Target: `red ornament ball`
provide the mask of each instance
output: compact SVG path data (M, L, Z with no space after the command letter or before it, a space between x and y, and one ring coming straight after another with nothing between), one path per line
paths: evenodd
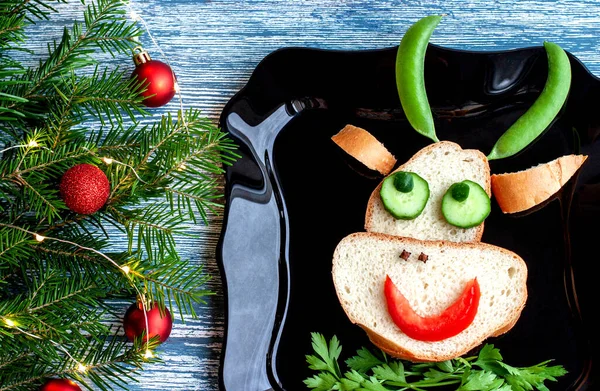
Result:
M81 388L74 382L70 380L66 379L50 379L38 390L43 391L81 391Z
M67 207L73 212L81 214L92 214L99 210L107 202L110 192L110 184L104 172L94 165L83 163L72 167L64 173L60 183L60 194Z
M141 95L147 98L141 102L148 107L159 107L168 103L174 96L176 92L176 78L170 66L160 61L151 59L147 52L143 51L133 56L136 67L132 74L132 79L136 77L138 81L143 82L146 89Z
M147 335L151 338L158 335L161 343L165 342L168 338L172 329L172 319L169 310L165 307L165 316L162 318L159 307L155 305L147 312L146 311L149 331ZM130 341L143 335L145 335L146 325L146 321L144 317L144 311L140 303L134 303L129 307L124 316L123 322L125 334Z

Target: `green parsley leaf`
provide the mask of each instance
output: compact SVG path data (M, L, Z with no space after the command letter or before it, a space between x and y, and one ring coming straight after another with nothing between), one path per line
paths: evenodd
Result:
M374 367L372 370L375 375L380 379L384 380L397 382L406 383L406 380L404 372L404 364L400 361L396 361L389 364L384 364L380 366Z
M375 391L389 391L390 389L385 387L375 376L371 376L368 380L364 382L362 386L364 390Z
M339 383L336 377L330 373L326 372L322 372L316 375L315 374L312 378L308 378L304 380L305 385L309 388L313 389L316 391L328 391L332 390L335 385Z
M323 335L318 333L311 333L312 339L312 346L317 356L307 355L306 359L309 364L310 369L321 371L327 371L339 378L342 375L339 368L338 359L341 353L341 346L336 336L333 336L330 341L329 346Z
M463 391L486 391L497 390L504 384L504 380L497 377L494 373L483 370L478 370L470 372L466 382L462 385L460 387L458 390Z
M357 351L357 355L350 358L345 361L346 365L350 368L361 373L365 373L374 367L385 363L377 357L367 349L364 347Z

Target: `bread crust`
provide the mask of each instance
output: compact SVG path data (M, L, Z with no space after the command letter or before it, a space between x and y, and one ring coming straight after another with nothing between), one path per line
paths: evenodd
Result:
M519 172L496 174L491 176L492 193L503 213L514 213L526 211L546 201L556 194L581 167L587 159L587 155L576 155L572 154L563 156L546 163L541 164Z
M462 150L462 148L459 144L449 141L439 141L423 148L416 153L406 162L387 175L389 176L396 172L404 170L407 165L415 160L419 159L422 155L426 155L433 149L446 146L451 146L452 148ZM383 182L383 179L374 190L369 198L365 214L365 223L364 227L366 231L372 231L372 226L375 204L380 198L380 193ZM490 198L492 194L490 172L489 164L486 156L481 151L473 149L466 149L466 151L475 155L477 159L484 161L487 173L485 182L482 186ZM474 232L474 241L479 242L483 236L485 222L483 222L479 225L470 229Z
M347 153L362 163L370 169L375 170L386 176L393 168L398 160L388 151L384 145L365 129L348 124L335 135L330 138Z
M456 358L466 354L473 349L481 345L487 338L499 336L511 330L519 319L527 301L527 267L523 259L513 252L503 248L482 242L425 241L408 237L402 237L373 232L358 232L347 235L343 240L364 237L369 237L397 243L399 248L408 247L412 244L424 244L436 247L463 249L469 247L482 250L493 249L514 257L522 264L525 274L525 278L522 283L522 292L524 292L519 305L506 319L504 323L494 330L489 330L488 335L479 340L474 340L470 344L466 344L458 351L446 354L429 354L425 352L412 351L386 338L360 322L349 315L350 311L345 305L340 293L341 287L335 286L336 294L343 309L350 321L363 329L372 343L391 356L415 362L438 362ZM336 262L333 262L332 273L334 283L339 280L336 277ZM333 259L335 260L337 253L337 248Z

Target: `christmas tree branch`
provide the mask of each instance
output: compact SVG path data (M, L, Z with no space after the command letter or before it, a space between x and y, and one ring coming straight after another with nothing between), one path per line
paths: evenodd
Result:
M161 362L155 357L146 357L147 348L145 343L138 343L129 348L125 342L112 338L104 337L97 339L89 339L86 344L79 347L71 355L77 359L76 363L68 357L59 364L32 361L24 372L20 362L20 368L13 366L8 366L15 371L11 377L12 382L5 385L3 381L3 374L0 374L0 391L13 391L30 390L32 385L38 384L48 376L55 377L70 377L84 384L88 389L92 390L88 383L90 381L103 390L111 390L113 385L126 390L127 386L126 380L136 380L132 375L146 363ZM154 349L157 345L157 339L150 339L149 349ZM85 370L81 369L78 364L84 365Z
M10 16L24 16L31 24L35 21L25 14L29 13L38 19L48 19L49 14L58 12L57 10L48 4L50 2L63 3L67 0L50 0L46 1L34 0L21 0L17 1L13 0L12 2L6 1L3 2L3 6L7 8L0 8L0 14Z
M26 37L24 27L36 18L45 19L54 11L51 5L62 1L8 0L0 5L0 62L0 177L0 352L0 390L33 390L50 377L64 376L80 381L85 387L108 390L115 386L124 388L144 363L154 361L145 357L147 348L153 349L158 341L137 340L132 344L108 326L122 321L122 313L113 308L110 299L117 297L143 301L160 309L176 307L182 319L185 313L195 315L195 306L212 293L204 287L209 278L202 266L182 259L178 254L177 241L198 213L206 223L208 213L217 211L220 194L215 176L223 173L223 166L236 160L235 146L218 127L192 109L162 116L152 125L141 126L135 117L148 115L142 100L140 83L129 80L130 72L100 66L94 54L124 55L128 60L141 32L134 21L127 21L123 0L96 0L86 3L82 22L77 21L63 31L60 39L49 44L47 53L37 67L25 67L18 59L34 53L19 47ZM93 215L76 214L66 205L59 185L66 170L83 163L97 165L107 177L111 189L107 203ZM129 240L125 249L114 240L116 229ZM100 125L98 130L90 127L90 121ZM15 50L20 56L10 57Z
M125 13L120 0L99 0L89 5L84 13L85 31L79 22L75 22L71 30L64 29L61 41L49 48L49 56L36 70L28 72L22 77L33 81L25 85L16 85L21 88L11 92L15 95L28 99L42 91L48 90L49 84L56 76L60 78L71 73L75 70L91 65L97 64L95 60L89 55L95 51L89 46L95 46L113 55L129 53L137 43L135 38L142 34L142 30L135 24L124 20ZM9 108L15 107L14 103Z
M135 114L147 115L146 111L140 107L143 98L140 94L143 85L135 79L128 80L126 75L117 68L109 72L106 68L101 72L97 65L91 76L72 77L60 86L54 86L58 97L75 110L79 117L83 118L85 112L100 121L101 125L105 125L108 118L112 123L115 119L119 124L122 120L122 112L126 113L130 119L135 120ZM49 100L54 97L48 96Z

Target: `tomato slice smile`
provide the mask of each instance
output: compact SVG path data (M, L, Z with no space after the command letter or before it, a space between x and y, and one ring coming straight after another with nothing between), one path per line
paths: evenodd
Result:
M389 312L395 324L409 337L423 341L439 341L456 335L468 327L472 322L477 312L480 296L480 288L476 278L468 282L458 299L438 315L426 317L419 316L411 307L408 301L398 289L391 279L386 275L384 291Z

